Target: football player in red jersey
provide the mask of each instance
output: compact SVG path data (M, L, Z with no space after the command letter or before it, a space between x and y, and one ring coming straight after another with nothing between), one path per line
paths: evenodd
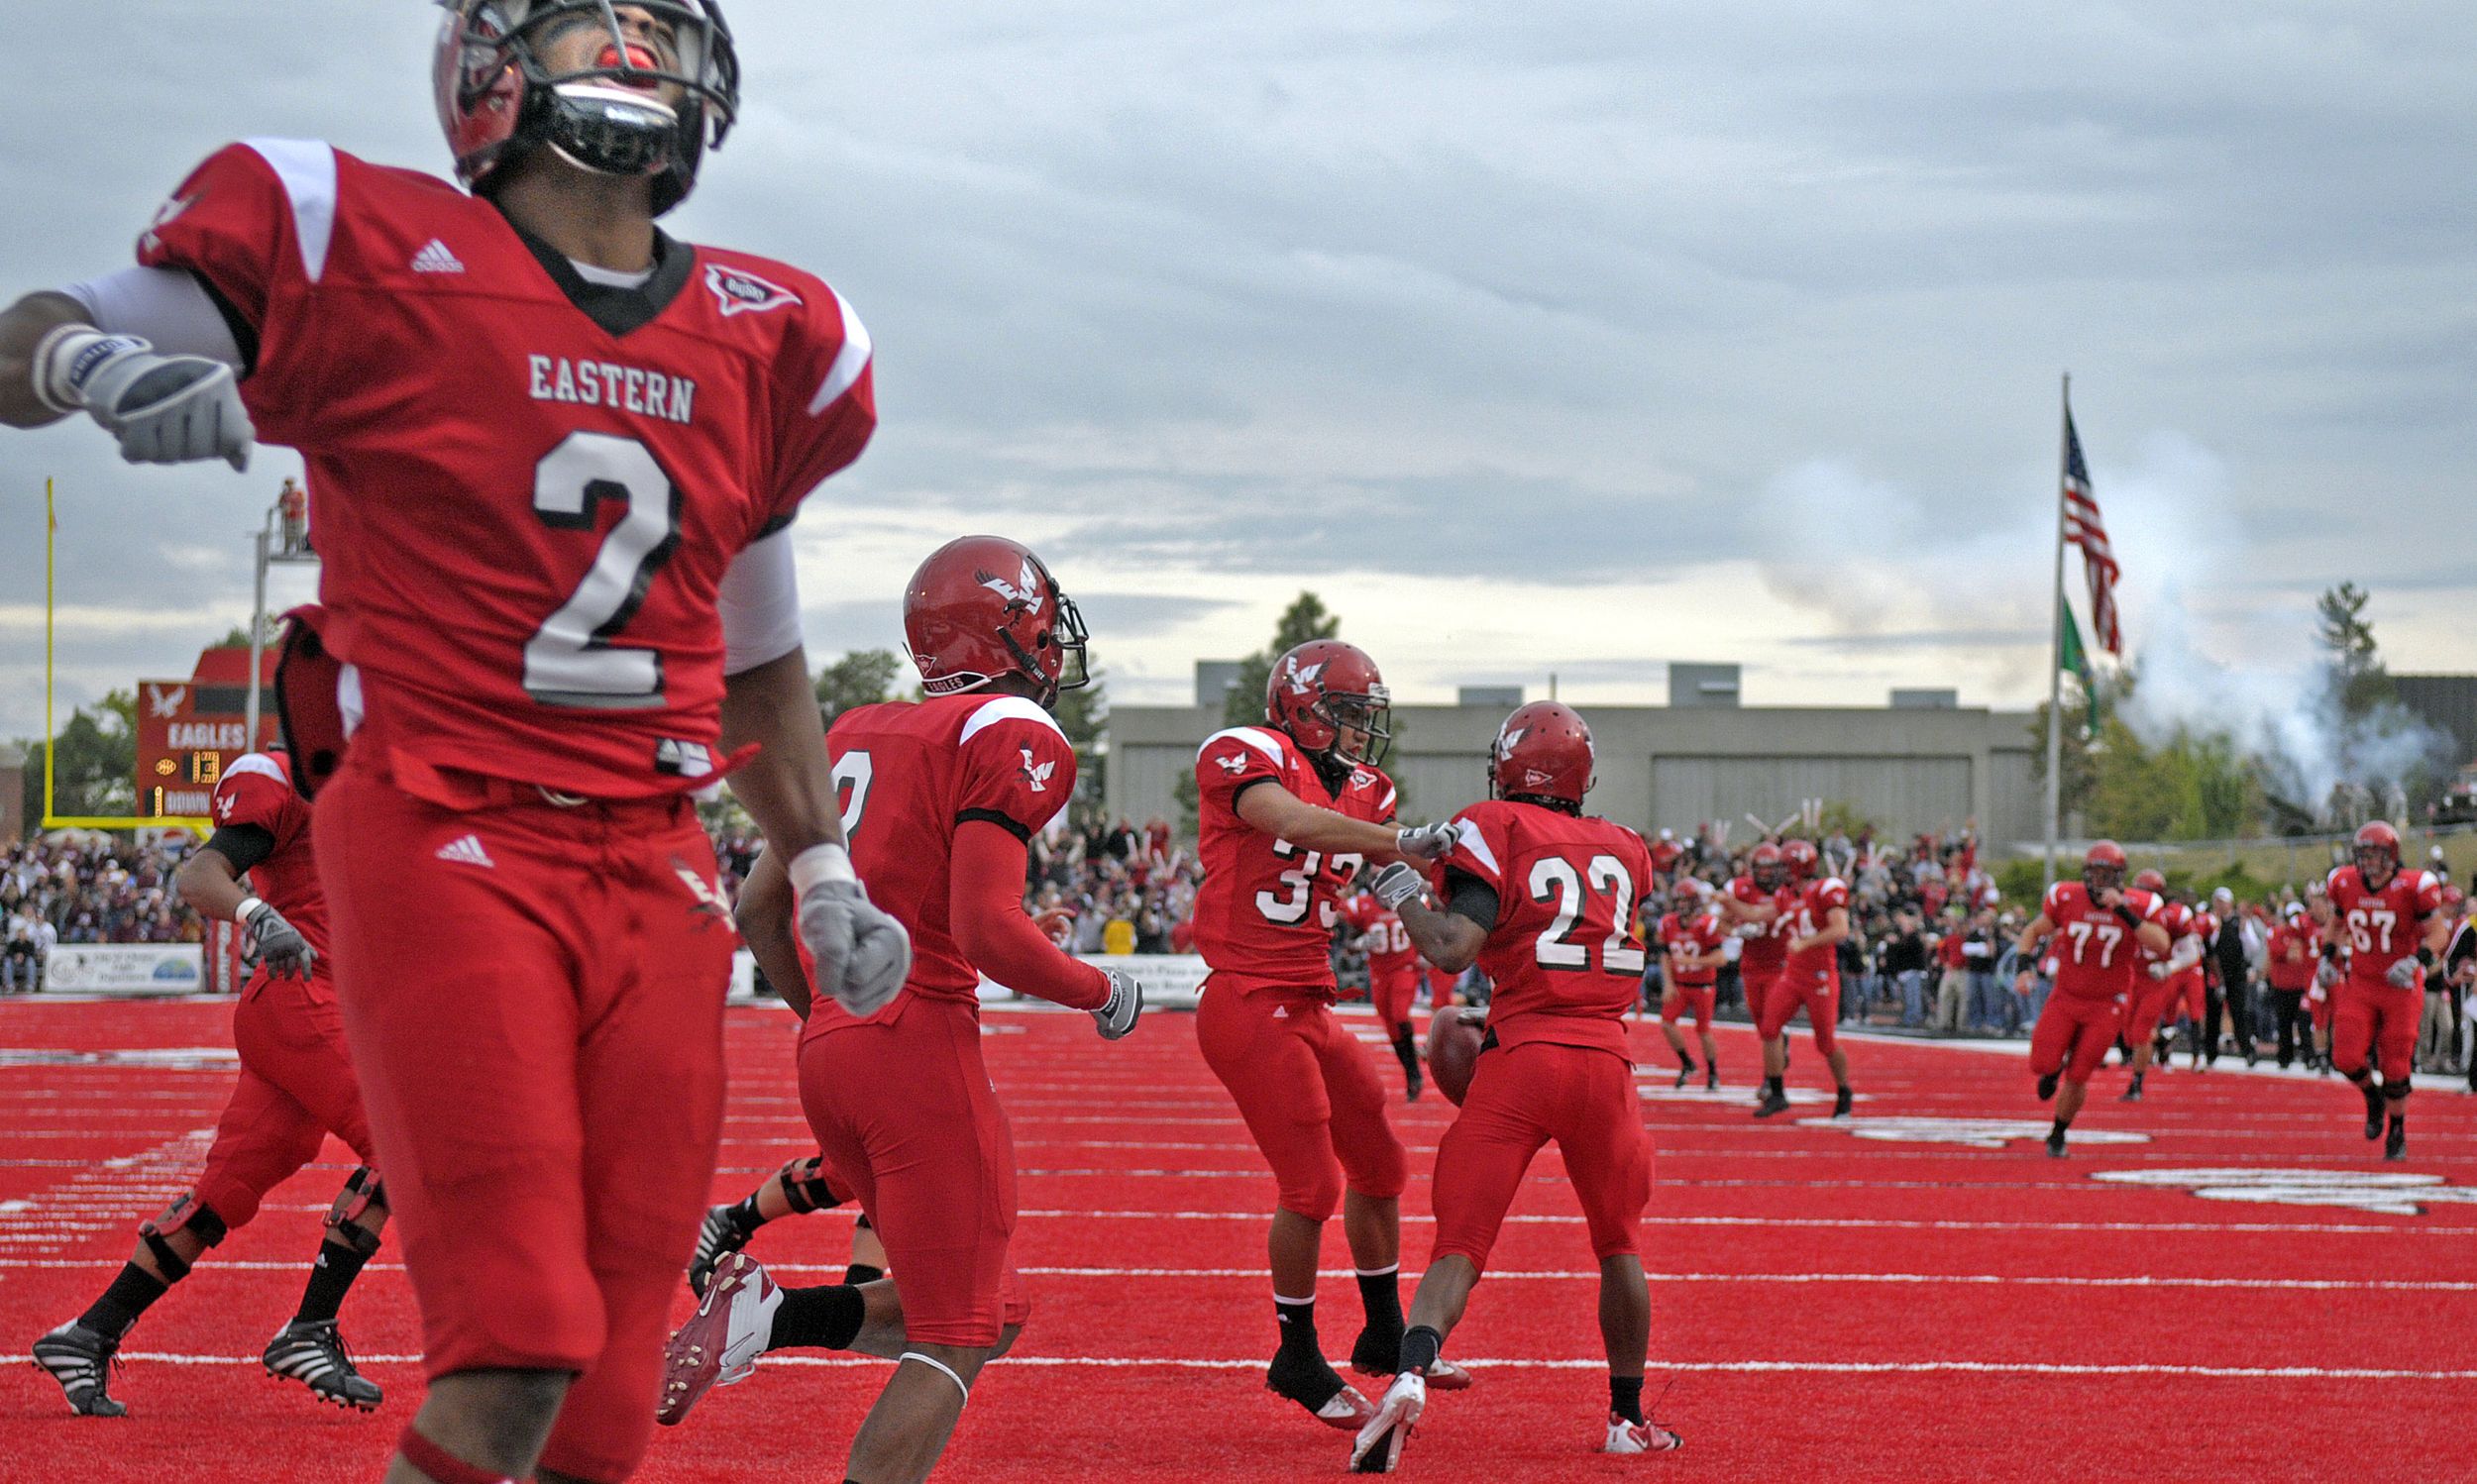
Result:
M1700 901L1682 879L1670 896L1675 908L1662 916L1656 929L1664 963L1661 1028L1681 1066L1674 1087L1684 1089L1696 1069L1677 1024L1681 1013L1690 1007L1704 1055L1707 1090L1718 1090L1716 1043L1710 1028L1714 1007L1716 972L1725 959L1726 933L1716 908Z
M2125 998L2134 990L2135 947L2165 955L2172 945L2167 929L2156 920L2160 901L2148 892L2122 890L2127 857L2115 842L2102 840L2089 848L2080 882L2057 882L2048 888L2041 909L2016 939L2016 958L2023 964L2035 963L2042 944L2056 939L2054 987L2033 1030L2030 1059L2041 1101L2055 1097L2057 1113L2046 1144L2051 1157L2066 1157L2068 1129L2087 1099L2087 1084L2117 1037ZM2015 993L2028 996L2033 973L2025 967L2016 980Z
M761 1227L788 1217L837 1209L852 1200L850 1191L837 1180L821 1153L788 1162L738 1202L708 1208L687 1275L691 1290L701 1299L713 1271L723 1258L744 1248ZM842 1282L855 1286L885 1275L885 1252L864 1211L854 1220L851 1257Z
M900 1362L853 1442L845 1477L876 1483L925 1478L952 1432L981 1365L1010 1346L1030 1312L1008 1251L1017 1214L1012 1134L981 1058L978 991L982 978L1090 1013L1112 1041L1133 1029L1142 999L1134 979L1068 957L1023 906L1028 840L1067 807L1076 787L1076 754L1049 712L1061 690L1087 684L1082 621L1045 567L1018 542L980 535L950 542L922 562L905 593L906 635L927 698L858 707L837 717L826 738L856 869L879 897L901 906L915 951L909 981L890 1006L864 1018L823 998L806 1006L800 1052L802 1102L833 1176L862 1203L887 1249L887 1280L783 1291L744 1253L722 1260L695 1317L671 1341L661 1421L676 1424L710 1386L739 1378L765 1350L793 1347L854 1348ZM761 858L744 891L740 915L771 980L803 987L786 873Z
M377 1246L387 1211L335 998L326 919L309 832L310 805L295 793L281 752L248 753L226 768L212 795L215 832L176 872L172 883L184 901L207 918L240 923L253 972L234 1013L234 1037L243 1067L196 1184L141 1229L139 1246L118 1277L83 1315L35 1341L34 1359L60 1384L73 1411L86 1416L121 1417L128 1409L105 1390L116 1347L141 1315L188 1273L206 1250L255 1218L267 1193L316 1158L331 1131L363 1160L336 1199L299 1310L265 1349L268 1372L303 1382L317 1398L368 1412L380 1405L381 1390L355 1369L338 1332L337 1316L344 1295Z
M657 229L736 113L739 63L715 0L451 0L433 59L441 120L466 190L309 142L259 139L219 150L185 179L138 243L140 268L21 302L0 317L0 420L25 426L83 411L139 462L245 461L256 437L300 449L308 468L330 648L347 669L334 699L354 742L315 809L346 1029L423 1321L427 1399L399 1440L394 1478L618 1480L632 1472L650 1435L668 1307L709 1191L721 1112L721 1008L732 937L708 843L687 795L740 764L733 790L786 861L826 992L869 1009L897 992L909 958L900 925L868 903L842 847L799 628L788 525L810 489L858 457L875 424L869 342L853 311L820 279L766 260L679 243Z
M2170 936L2169 948L2155 952L2148 944L2135 945L2140 971L2129 992L2121 1032L2130 1052L2131 1078L2118 1101L2141 1101L2145 1095L2146 1072L2156 1059L2164 1064L2175 1008L2183 1003L2185 971L2199 962L2203 941L2195 934L2192 909L2169 895L2162 873L2147 868L2135 878L2132 890L2152 897L2158 905L2152 919Z
M1425 1084L1410 1017L1420 979L1420 962L1398 917L1368 893L1359 893L1342 902L1341 918L1359 934L1359 945L1368 963L1370 1001L1380 1025L1384 1028L1406 1076L1406 1101L1417 1103Z
M1815 875L1819 854L1811 841L1792 839L1779 848L1790 884L1772 926L1772 936L1782 944L1783 962L1756 1010L1756 1028L1764 1049L1766 1072L1764 1097L1754 1115L1765 1118L1789 1110L1784 1087L1787 1053L1785 1026L1794 1013L1803 1008L1817 1050L1824 1055L1836 1082L1835 1119L1851 1115L1853 1102L1847 1056L1837 1043L1839 980L1838 945L1850 932L1848 886L1837 877Z
M1199 749L1200 854L1206 872L1194 913L1196 944L1209 969L1195 1020L1201 1053L1235 1101L1277 1181L1277 1203L1267 1240L1279 1339L1266 1384L1330 1426L1353 1431L1373 1410L1324 1359L1315 1330L1314 1306L1323 1226L1340 1205L1366 1319L1350 1359L1362 1374L1390 1376L1401 1332L1398 1201L1406 1179L1405 1153L1386 1116L1386 1098L1365 1050L1330 1009L1337 991L1330 950L1337 899L1363 863L1441 856L1454 838L1451 825L1395 828L1396 788L1377 766L1388 731L1389 696L1375 664L1353 645L1331 639L1305 642L1275 660L1268 680L1265 726L1226 728Z
M2429 872L2404 870L2397 830L2379 820L2362 826L2353 839L2353 863L2333 869L2324 887L2330 912L2322 952L2327 960L2346 952L2346 977L2333 988L2331 1063L2359 1089L2364 1101L2366 1139L2384 1138L2386 1160L2405 1160L2405 1118L2425 975L2433 971L2450 937L2451 921L2441 909L2443 884Z
M1601 1435L1604 1452L1643 1453L1675 1449L1678 1435L1644 1419L1640 1404L1652 1310L1640 1255L1640 1220L1651 1194L1653 1153L1636 1093L1625 1016L1635 1004L1648 950L1633 928L1656 878L1641 835L1580 811L1594 773L1589 728L1569 706L1544 700L1520 707L1504 722L1492 751L1490 798L1455 815L1456 843L1435 870L1440 910L1424 903L1421 874L1404 865L1380 872L1374 889L1399 911L1421 951L1442 965L1478 963L1494 984L1485 1035L1460 1112L1439 1144L1434 1178L1435 1243L1414 1300L1392 1386L1355 1439L1351 1460L1357 1472L1390 1472L1421 1416L1442 1346L1460 1319L1533 1158L1555 1139L1583 1212L1600 1272L1598 1315L1608 1361L1610 1404Z
M1747 873L1733 879L1712 898L1726 922L1743 942L1738 961L1742 992L1750 1019L1760 1019L1770 990L1786 958L1786 932L1796 897L1789 885L1787 865L1780 846L1767 841L1759 844L1750 852Z

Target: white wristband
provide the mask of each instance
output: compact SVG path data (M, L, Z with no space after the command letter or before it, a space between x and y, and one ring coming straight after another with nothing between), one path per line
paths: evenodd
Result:
M829 842L811 847L793 858L789 864L787 873L797 897L805 897L817 887L831 883L857 883L858 879L852 867L847 849L842 844Z
M46 407L56 413L69 414L84 409L81 385L84 375L98 362L127 351L149 349L147 342L135 337L106 335L86 323L57 326L40 340L30 363L32 388Z
M249 925L255 914L265 906L263 901L255 897L245 897L233 912L233 919L238 923L245 926Z

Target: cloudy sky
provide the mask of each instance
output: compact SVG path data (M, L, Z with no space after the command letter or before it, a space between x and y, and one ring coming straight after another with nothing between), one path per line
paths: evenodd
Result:
M2460 0L2088 3L1296 3L732 0L748 70L745 117L674 230L787 259L828 276L875 332L883 429L865 461L816 499L799 528L812 654L895 641L901 581L938 540L982 528L1035 543L1084 604L1119 700L1182 700L1192 660L1254 648L1289 595L1314 586L1411 701L1449 699L1454 684L1561 681L1569 699L1657 700L1669 659L1744 661L1750 703L1878 703L1888 686L1957 686L1966 703L2021 704L2042 693L2060 373L2068 369L2098 490L2127 569L2127 635L2243 667L2290 663L2318 587L2361 581L2395 670L2477 669L2470 521L2477 443L2477 9ZM376 160L445 169L426 85L435 11L416 0L237 6L200 0L14 0L18 34L44 38L39 78L0 92L0 292L51 286L125 264L133 236L196 158L241 135L320 136ZM246 533L294 459L267 450L249 473L130 471L84 421L0 438L0 737L41 730L41 479L60 478L62 698L185 667L249 608Z

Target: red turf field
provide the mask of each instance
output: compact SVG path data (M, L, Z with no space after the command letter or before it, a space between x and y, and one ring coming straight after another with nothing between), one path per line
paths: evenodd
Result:
M1519 1481L1622 1476L1881 1479L2477 1477L2467 1441L2477 1374L2477 1103L2447 1092L2415 1099L2410 1164L2383 1166L2357 1134L2353 1095L2334 1081L2172 1072L2131 1109L2113 1102L2122 1074L2102 1073L2086 1131L2143 1135L2049 1162L2031 1134L1992 1147L1861 1137L1878 1118L2041 1120L2017 1053L1873 1039L1854 1043L1861 1118L1843 1127L1755 1124L1745 1113L1751 1035L1726 1031L1726 1096L1670 1100L1656 1030L1640 1026L1661 1178L1649 1228L1657 1314L1650 1392L1688 1448L1666 1459L1596 1457L1603 1386L1586 1250L1554 1154L1544 1157L1451 1352L1478 1375L1475 1391L1438 1399L1403 1467L1414 1478ZM1018 1354L985 1374L940 1478L1259 1480L1341 1473L1346 1442L1260 1389L1270 1327L1260 1258L1270 1185L1196 1051L1189 1018L1163 1013L1118 1047L1096 1041L1082 1016L993 1013L989 1063L1013 1113L1023 1174L1019 1255L1038 1308ZM347 1331L390 1399L376 1418L341 1415L262 1376L255 1357L290 1308L342 1162L305 1173L134 1330L115 1390L134 1410L120 1423L70 1418L49 1379L20 1364L0 1384L0 1477L11 1479L372 1479L418 1389L415 1322L401 1272L382 1255L345 1309ZM9 1005L0 1009L0 1334L17 1349L81 1307L127 1255L134 1219L155 1213L187 1180L230 1079L226 1007L218 1005ZM849 1432L880 1379L877 1363L778 1357L658 1438L643 1479L837 1478ZM729 1026L736 1076L718 1196L808 1148L790 1077L788 1020L780 1011L736 1010ZM778 1223L751 1248L790 1283L839 1269L849 1224L838 1215ZM1405 1201L1406 1268L1425 1255L1425 1167L1450 1109L1432 1096L1400 1119L1421 1176ZM1330 1353L1347 1349L1357 1311L1336 1225L1320 1322ZM2228 1199L2226 1183L2294 1172L2310 1205ZM1818 1070L1801 1037L1793 1081Z

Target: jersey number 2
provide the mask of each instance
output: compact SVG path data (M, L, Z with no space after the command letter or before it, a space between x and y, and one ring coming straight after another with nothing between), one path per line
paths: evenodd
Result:
M679 545L682 499L679 489L642 442L611 434L579 431L570 435L538 463L532 503L540 520L557 530L592 530L606 499L624 502L624 514L602 540L589 571L565 603L548 617L525 646L523 687L538 703L551 706L591 709L648 708L663 704L663 657L654 649L612 648L609 642L637 614L655 577Z
M1615 856L1593 855L1582 872L1561 857L1545 856L1534 862L1527 885L1534 903L1557 902L1557 917L1536 939L1535 960L1541 968L1571 971L1591 968L1590 944L1566 940L1583 913L1585 883L1616 900L1611 915L1615 928L1600 947L1600 971L1613 974L1641 975L1646 967L1646 949L1631 943L1625 930L1636 906L1632 876Z

